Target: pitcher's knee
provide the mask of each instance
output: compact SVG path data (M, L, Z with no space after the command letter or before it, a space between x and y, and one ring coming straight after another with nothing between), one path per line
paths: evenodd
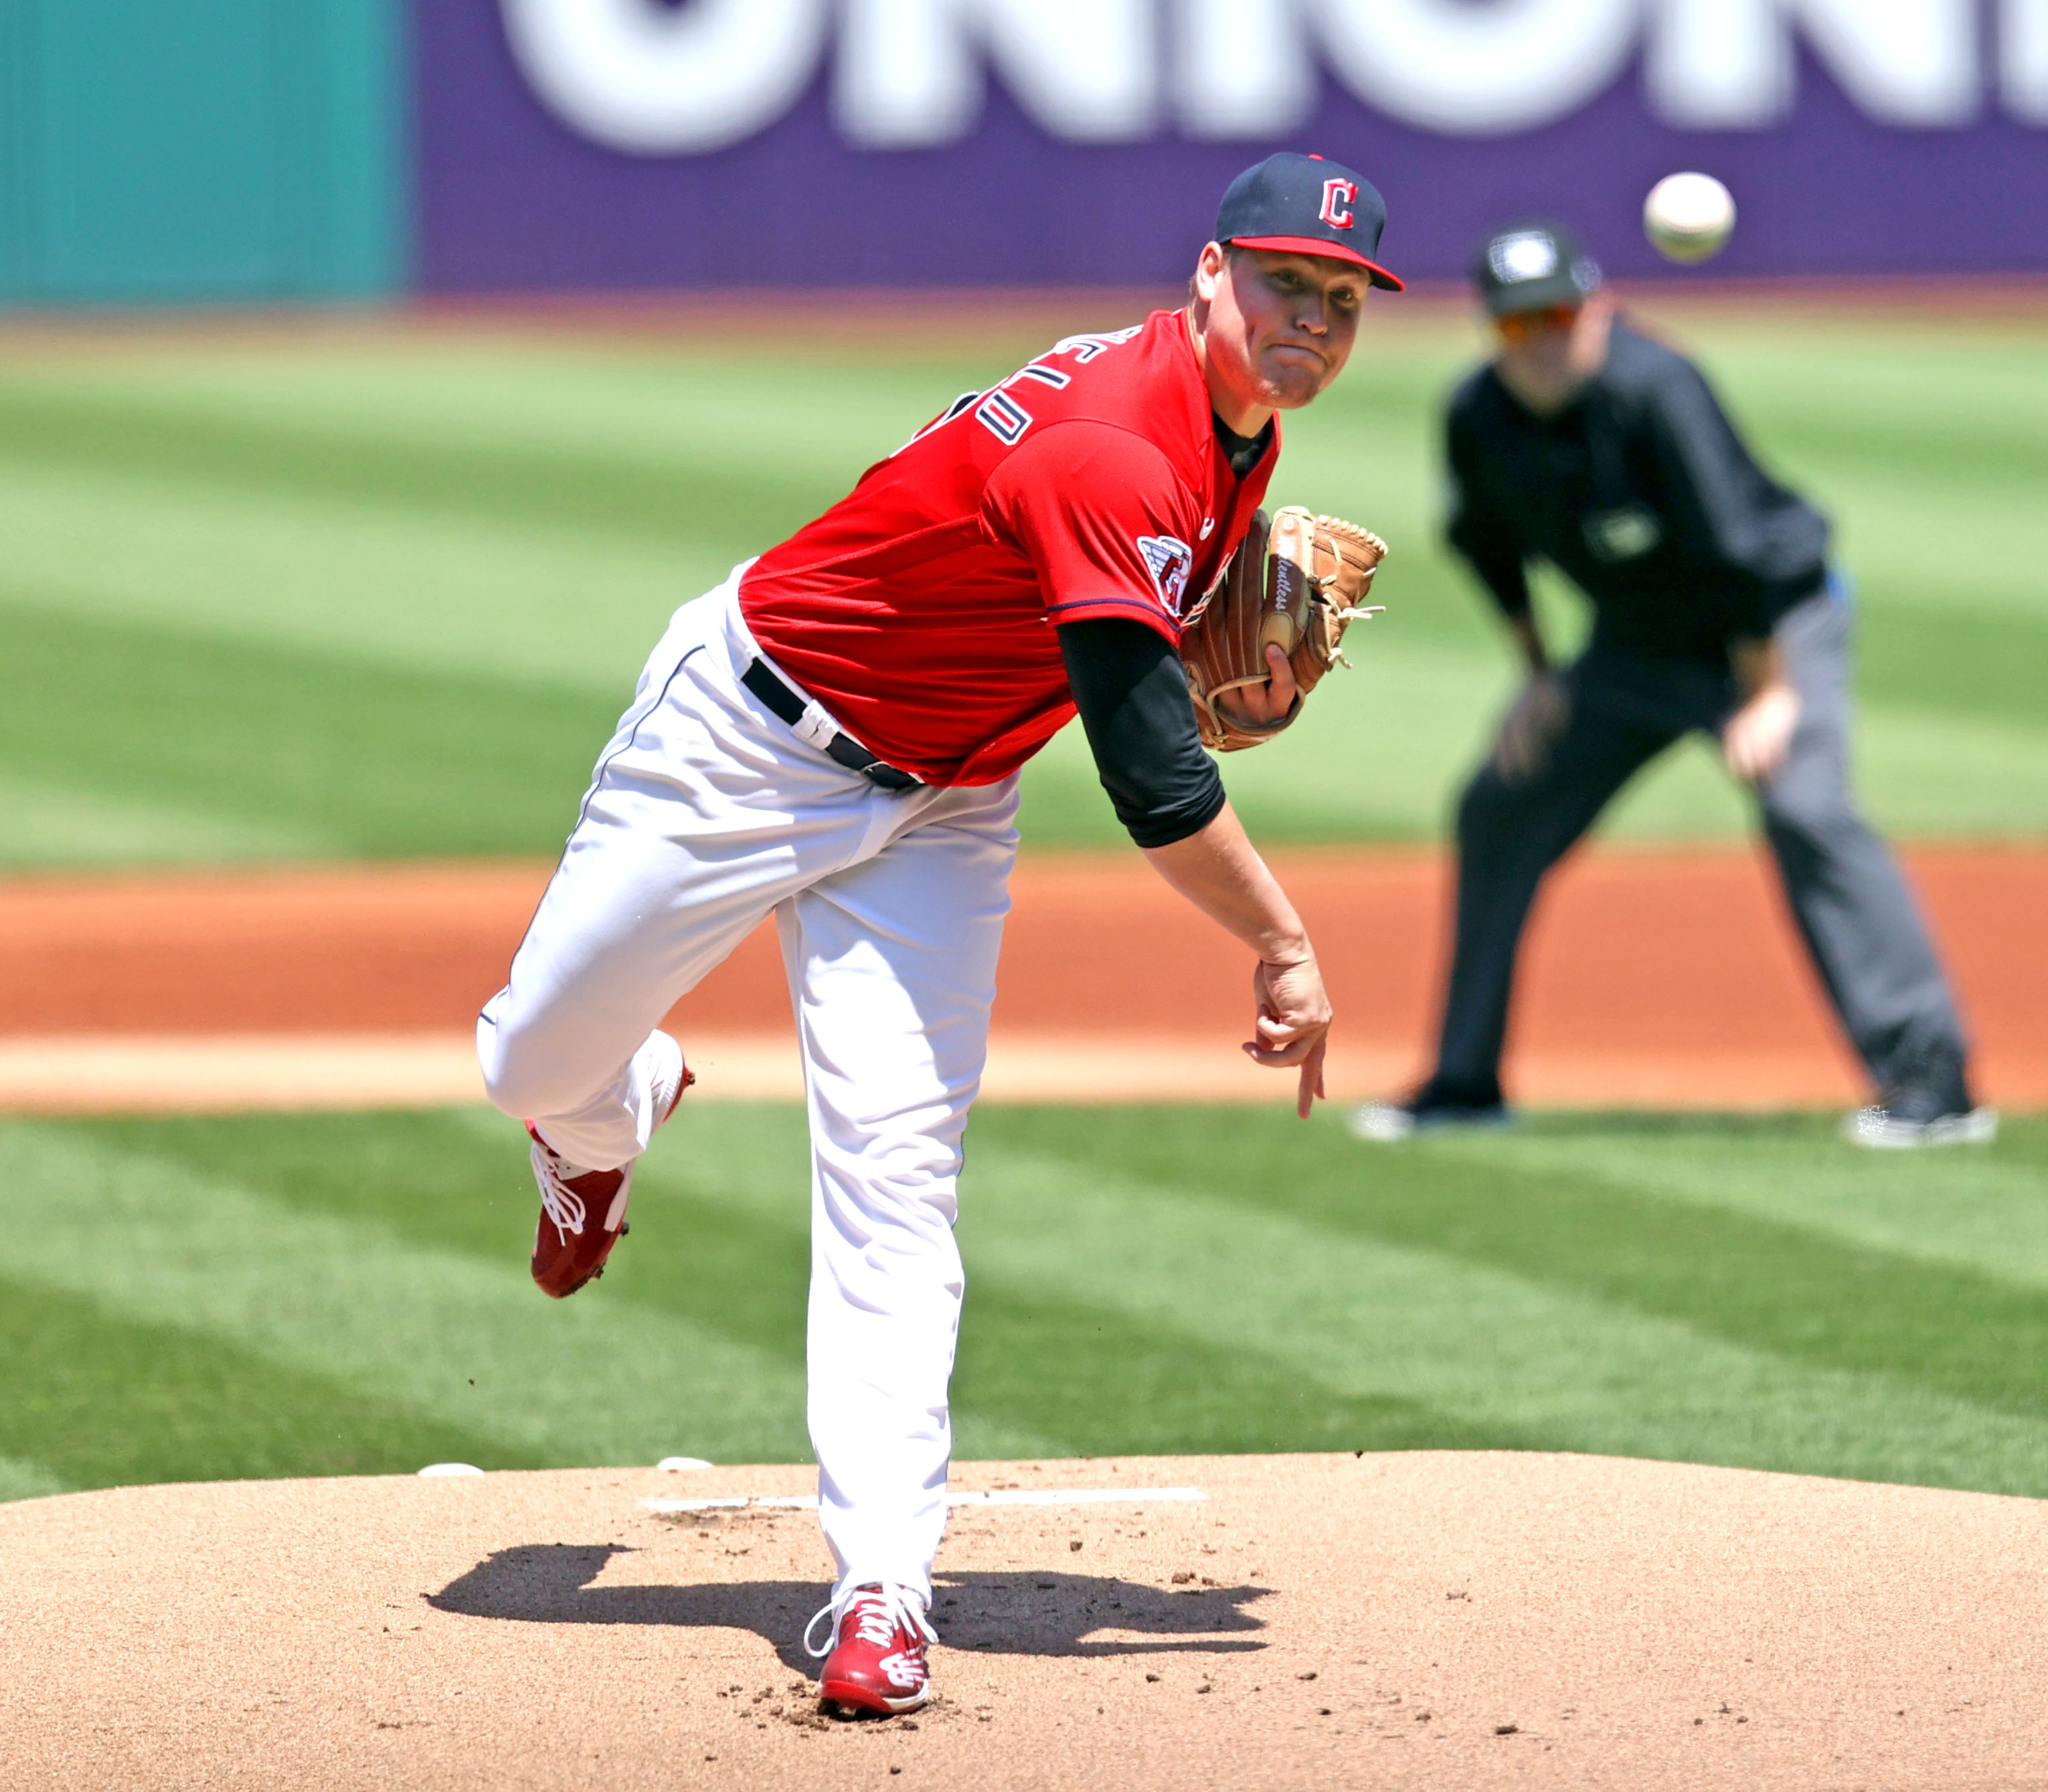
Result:
M510 1026L504 1017L487 1009L477 1030L478 1058L487 1097L497 1109L514 1118L539 1118L573 1112L585 1104L593 1092L586 1076L577 1076L575 1066L564 1065L557 1055L544 1051L532 1034Z
M498 1030L487 1021L479 1022L477 1038L477 1054L487 1097L498 1111L515 1118L524 1118L533 1111L526 1103L526 1088L517 1056L503 1049L502 1036Z

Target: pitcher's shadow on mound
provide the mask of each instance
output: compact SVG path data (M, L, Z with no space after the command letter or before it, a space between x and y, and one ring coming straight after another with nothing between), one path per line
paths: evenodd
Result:
M1103 1657L1166 1652L1235 1653L1263 1650L1266 1643L1247 1634L1266 1627L1245 1608L1272 1589L1251 1585L1164 1589L1111 1577L1028 1571L938 1576L933 1619L942 1643L955 1648L1008 1654ZM633 1553L621 1545L523 1545L495 1552L425 1600L436 1610L474 1617L545 1623L584 1623L731 1628L751 1631L767 1641L787 1668L816 1672L800 1641L804 1623L830 1596L826 1584L790 1581L602 1587L592 1585L614 1555ZM1100 1631L1124 1634L1091 1641Z

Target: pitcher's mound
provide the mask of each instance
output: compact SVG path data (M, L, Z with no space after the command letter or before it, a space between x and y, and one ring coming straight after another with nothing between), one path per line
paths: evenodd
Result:
M803 1468L574 1472L170 1486L67 1495L0 1508L0 1628L10 1653L0 1740L10 1787L485 1788L1211 1787L2015 1788L2047 1783L2048 1651L2042 1644L2048 1503L1565 1455L1418 1454L1143 1459L957 1467L953 1523L940 1563L935 1705L911 1720L843 1724L819 1717L797 1638L827 1590L814 1515L785 1503L810 1486Z

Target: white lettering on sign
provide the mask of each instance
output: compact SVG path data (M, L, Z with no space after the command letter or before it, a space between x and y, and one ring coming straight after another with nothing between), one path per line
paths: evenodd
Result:
M705 153L768 127L800 99L832 46L832 106L843 134L863 149L909 149L957 142L978 127L991 75L1045 131L1069 142L1111 142L1146 139L1171 126L1192 137L1272 142L1310 118L1325 72L1383 114L1449 136L1495 136L1567 118L1613 84L1641 48L1650 111L1683 128L1755 129L1782 119L1794 105L1798 45L1803 42L1856 107L1875 120L1906 127L1959 126L1977 115L1986 87L1977 0L499 0L514 56L540 99L573 130L617 149L646 155ZM2014 117L2048 125L2048 0L1997 0L1997 93Z
M851 142L871 148L917 148L955 141L969 134L983 110L984 59L998 72L1022 108L1052 134L1080 142L1129 141L1151 135L1158 120L1158 56L1152 0L843 0L834 98L837 121Z
M1605 89L1620 72L1635 48L1642 0L1498 0L1479 7L1456 0L1310 0L1329 66L1353 92L1389 116L1453 135L1486 135L1531 129L1571 114Z
M1983 80L1978 65L1976 0L1662 0L1649 36L1645 79L1653 108L1666 121L1685 127L1751 129L1774 123L1790 112L1794 100L1794 27L1798 27L1819 59L1862 111L1882 122L1906 126L1954 126L1968 122L1978 111Z
M563 121L596 142L628 153L650 155L705 152L751 137L782 116L801 94L819 63L828 25L828 0L693 0L673 9L650 0L502 0L503 20L515 59L538 95Z
M2048 0L2003 0L2000 17L2000 87L2005 107L2013 115L2033 124L2048 124Z
M1296 0L1178 0L1174 22L1173 95L1177 117L1189 134L1202 138L1268 140L1284 136L1305 122L1316 101L1317 64L1301 29Z

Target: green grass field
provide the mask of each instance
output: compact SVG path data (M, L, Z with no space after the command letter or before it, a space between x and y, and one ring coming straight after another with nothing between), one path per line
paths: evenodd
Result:
M2011 1124L1992 1150L1880 1158L1843 1150L1822 1122L1542 1119L1521 1134L1372 1149L1326 1118L1305 1129L1281 1113L988 1107L976 1114L960 1229L970 1282L956 1398L963 1455L1456 1447L1560 1448L2048 1495L2048 1119ZM446 1458L491 1467L801 1458L806 1166L799 1110L706 1104L657 1141L636 1185L634 1232L601 1286L557 1305L532 1290L524 1268L535 1204L516 1127L481 1113L0 1125L0 1187L7 1241L0 1308L0 1495L163 1479L410 1470Z
M1044 344L1037 336L828 351L801 347L773 364L728 346L439 330L432 334L340 332L281 343L213 339L14 350L0 361L0 646L10 675L0 716L0 864L48 865L553 851L594 758L669 611L837 498L857 474L962 388L987 383ZM2048 834L2048 331L1691 318L1681 322L1768 459L1834 514L1864 602L1863 783L1882 823L1918 838ZM1471 589L1436 546L1435 405L1476 343L1464 323L1379 306L1340 385L1290 423L1276 495L1369 520L1394 544L1358 673L1331 683L1285 747L1232 761L1229 782L1255 831L1270 840L1428 838L1504 691L1507 661ZM1631 836L1716 838L1742 828L1741 807L1704 751L1685 749L1623 801L1612 826ZM1112 844L1121 837L1071 730L1030 771L1027 843ZM1551 593L1561 632L1577 607Z
M1043 339L796 351L770 364L729 345L436 329L0 346L0 869L552 851L667 612L816 512L957 391L1004 374ZM964 1454L1498 1445L1612 1452L2048 1495L2048 1120L2015 1123L1992 1151L1878 1158L1839 1146L1828 1123L1540 1119L1520 1135L1375 1152L1278 1112L990 1109L976 1115L961 1235L972 1282L957 1390ZM658 1143L642 1174L633 1240L599 1290L556 1307L526 1282L534 1201L517 1129L483 1113L0 1125L0 1497L153 1479L407 1470L445 1457L491 1466L801 1457L805 1166L797 1112L707 1105ZM2048 330L1761 317L1681 321L1771 461L1834 513L1864 599L1862 783L1880 821L1918 838L2048 836ZM1328 683L1290 740L1227 767L1240 809L1268 840L1429 839L1506 687L1507 660L1471 590L1435 545L1434 405L1475 343L1464 324L1377 307L1352 372L1290 432L1276 497L1359 516L1394 545L1357 673ZM1740 830L1742 810L1704 751L1686 749L1629 794L1611 825L1633 837L1719 838ZM1029 846L1121 844L1071 730L1029 772Z

